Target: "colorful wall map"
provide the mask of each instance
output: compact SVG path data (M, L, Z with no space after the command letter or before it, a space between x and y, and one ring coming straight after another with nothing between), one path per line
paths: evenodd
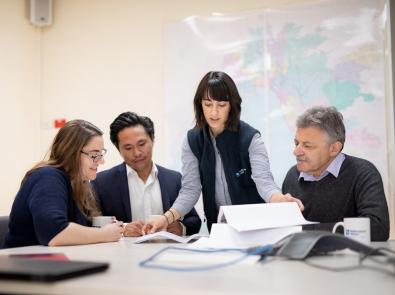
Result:
M393 168L388 162L388 134L392 131L386 109L389 105L388 90L391 86L386 80L388 50L385 45L387 41L387 9L385 0L334 0L322 1L275 10L263 10L237 15L215 15L204 17L191 17L181 22L169 25L165 32L165 77L167 166L181 170L181 143L194 123L192 101L198 83L205 73L211 70L221 70L227 72L236 82L243 100L242 107L242 119L261 131L267 147L275 180L280 187L287 170L296 163L293 155L295 124L296 117L309 107L316 105L332 105L342 112L346 127L346 142L343 152L368 159L376 165L382 174L384 183L388 183L388 171Z

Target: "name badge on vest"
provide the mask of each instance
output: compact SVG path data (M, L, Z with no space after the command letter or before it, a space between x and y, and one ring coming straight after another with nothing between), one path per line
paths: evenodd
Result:
M246 169L244 168L242 169L239 170L239 171L235 173L236 177L240 177L242 175L246 172Z

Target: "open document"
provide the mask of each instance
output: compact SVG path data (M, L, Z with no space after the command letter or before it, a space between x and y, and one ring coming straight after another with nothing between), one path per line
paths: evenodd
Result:
M225 219L227 223L221 223L213 224L211 229L210 238L204 237L188 246L198 248L244 248L275 243L290 234L302 231L302 225L316 223L305 220L299 208L295 202L285 202L283 203L273 203L225 206L220 207L219 220ZM159 239L169 239L181 243L187 243L194 239L202 237L198 234L188 237L182 237L163 231L152 234L146 235L135 240L135 243L141 243L145 241Z
M148 234L138 238L133 242L136 243L140 243L151 240L166 239L172 240L172 241L180 243L187 243L194 239L198 239L202 235L196 234L186 237L179 236L166 231L160 231L152 234Z

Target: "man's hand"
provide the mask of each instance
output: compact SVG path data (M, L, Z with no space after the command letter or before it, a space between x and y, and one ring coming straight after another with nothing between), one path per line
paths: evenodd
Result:
M138 221L134 221L127 224L126 225L123 233L125 237L136 237L141 236L143 235L142 231L144 224L144 222L139 220Z
M300 210L302 211L304 210L304 206L302 202L298 199L293 197L292 195L288 193L284 195L280 193L276 193L271 196L270 203L285 202L296 202Z
M183 228L181 224L181 222L177 221L171 224L167 227L167 231L176 235L181 236L183 235Z

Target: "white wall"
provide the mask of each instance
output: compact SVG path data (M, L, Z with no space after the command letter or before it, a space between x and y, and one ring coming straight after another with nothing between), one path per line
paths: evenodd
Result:
M14 197L24 173L40 158L40 77L40 34L25 20L25 0L0 0L0 121L0 132L1 136L0 151L1 162L0 177L0 215L8 215Z

